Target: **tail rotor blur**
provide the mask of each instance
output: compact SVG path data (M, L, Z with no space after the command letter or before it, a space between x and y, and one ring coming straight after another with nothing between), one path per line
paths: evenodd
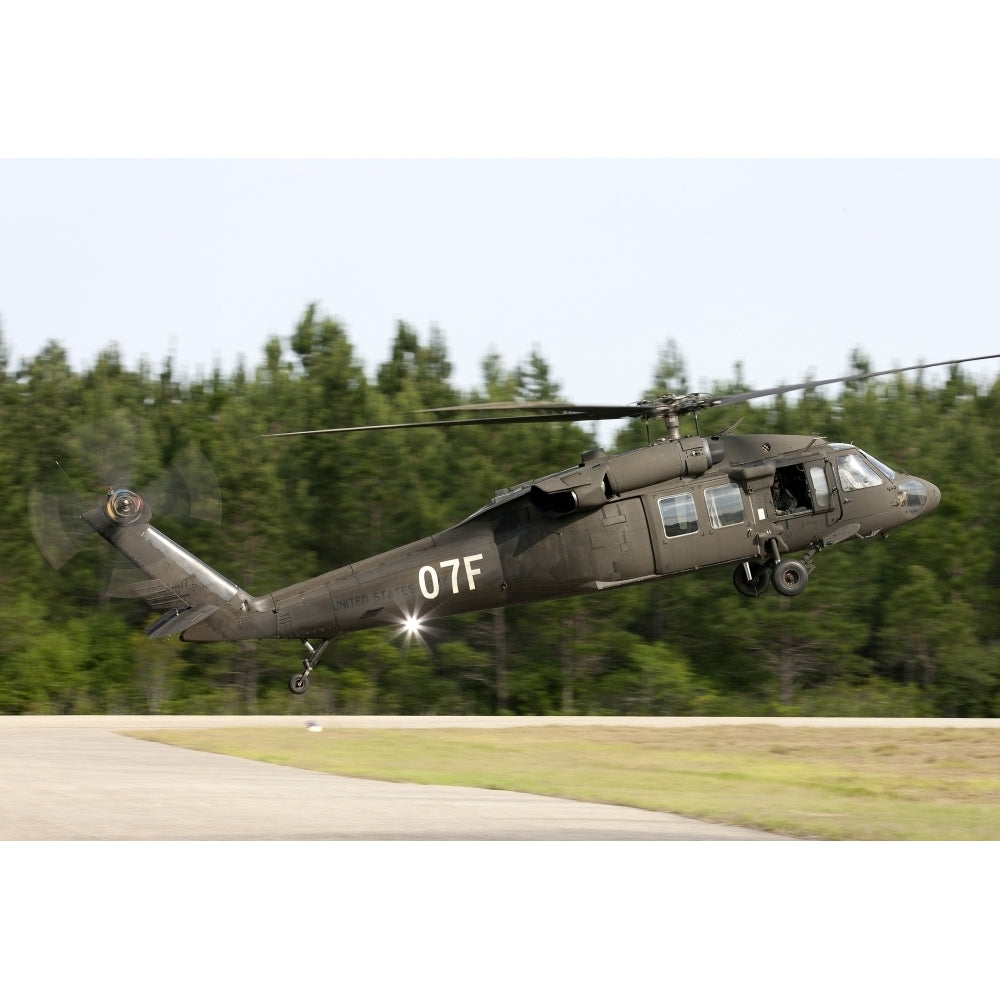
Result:
M156 516L199 520L213 527L221 525L221 492L217 478L205 455L193 443L182 448L161 468L141 468L136 430L118 417L79 427L63 444L62 457L53 461L51 473L28 491L29 522L36 543L42 555L54 569L62 569L76 553L95 540L94 532L81 520L81 515L99 503L109 488L125 485L135 489Z

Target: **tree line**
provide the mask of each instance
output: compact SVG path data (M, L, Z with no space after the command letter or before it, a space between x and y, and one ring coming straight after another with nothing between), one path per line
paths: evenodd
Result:
M482 359L481 382L472 392L455 389L444 337L399 322L389 355L369 377L343 323L309 306L287 339L270 338L256 366L195 378L178 376L172 360L130 369L111 345L86 370L75 371L58 342L15 364L0 341L0 713L119 713L571 714L991 716L1000 713L1000 621L994 601L1000 574L1000 527L984 500L1000 480L1000 386L982 384L959 369L869 381L703 413L699 432L714 435L740 419L739 432L806 433L858 443L889 464L932 480L943 490L939 509L891 538L821 551L808 590L792 601L772 593L752 602L736 594L728 567L597 595L466 615L438 622L418 641L383 628L338 639L314 674L308 695L297 699L285 686L302 655L298 643L277 641L207 645L148 640L143 631L157 615L139 601L120 600L118 556L75 516L98 502L113 475L158 497L153 520L162 530L252 593L265 592L441 530L485 504L497 489L571 466L596 443L593 427L558 423L291 438L264 438L275 431L408 421L414 411L473 402L559 398L560 389L548 362L538 351L510 367L496 352ZM636 397L687 389L683 353L669 340ZM638 424L617 431L615 450L644 445L646 431ZM730 381L712 387L717 393L746 390L738 364ZM184 480L176 471L192 453L208 459ZM851 372L871 370L862 352L848 358Z

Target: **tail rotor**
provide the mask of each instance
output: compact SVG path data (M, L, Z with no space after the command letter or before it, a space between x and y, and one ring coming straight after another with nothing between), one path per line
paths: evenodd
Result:
M96 543L94 532L81 519L81 515L96 505L102 493L109 496L108 502L118 504L120 517L137 513L131 506L137 497L144 510L159 517L193 519L215 527L221 526L221 492L217 478L205 455L192 443L178 450L164 467L154 468L140 462L140 431L121 415L79 427L62 445L62 458L53 461L50 474L28 491L28 514L33 537L43 557L54 569L61 570L79 550ZM115 570L110 596L133 596L120 570Z

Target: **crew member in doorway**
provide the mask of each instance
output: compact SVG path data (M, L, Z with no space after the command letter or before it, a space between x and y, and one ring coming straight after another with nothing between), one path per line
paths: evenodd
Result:
M772 499L776 512L780 514L792 511L797 505L796 501L793 495L780 481L776 479L771 486Z

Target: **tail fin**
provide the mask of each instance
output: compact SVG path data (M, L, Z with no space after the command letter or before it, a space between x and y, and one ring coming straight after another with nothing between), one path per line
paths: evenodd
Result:
M154 609L166 612L146 632L152 638L179 635L212 617L211 637L221 639L254 638L243 616L254 603L254 598L150 524L150 511L140 495L124 487L110 490L106 502L81 516L84 521L145 574L149 582L134 585L135 596L142 599Z

